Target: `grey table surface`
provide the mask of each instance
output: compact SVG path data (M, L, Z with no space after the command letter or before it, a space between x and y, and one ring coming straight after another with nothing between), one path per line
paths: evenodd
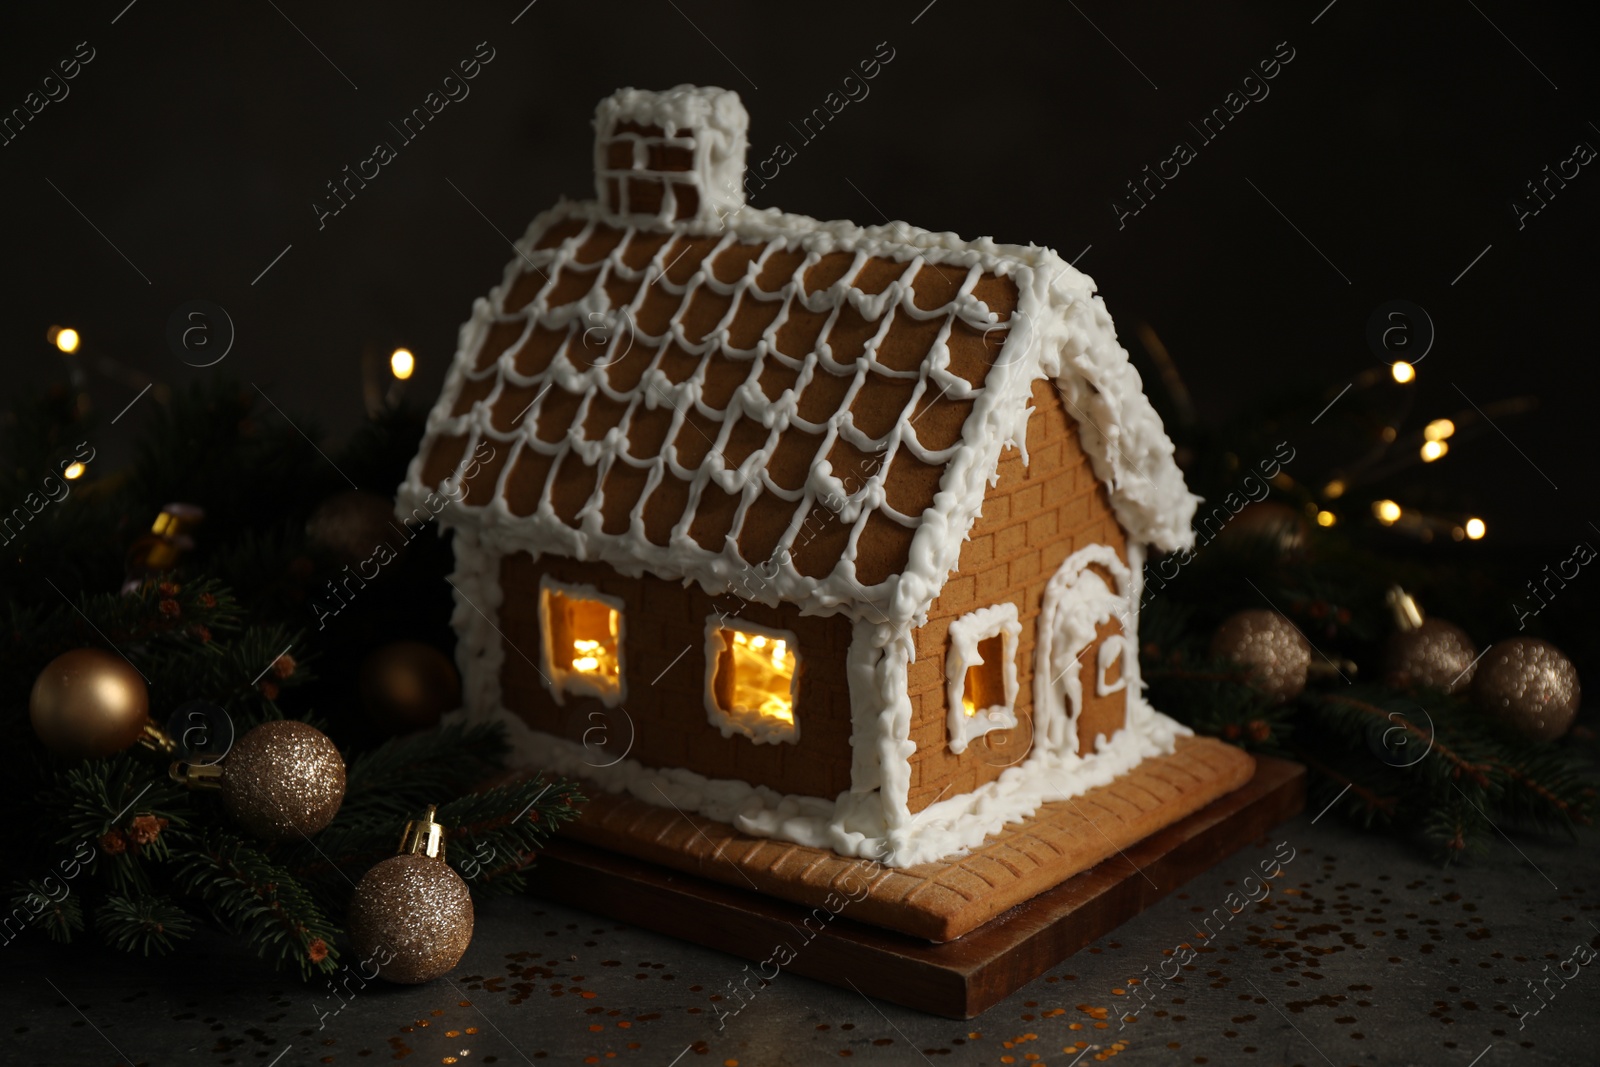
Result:
M60 947L31 932L0 951L11 1028L0 1058L5 1064L114 1065L486 1064L640 1064L652 1067L755 1067L820 1063L1087 1064L1119 1058L1133 1064L1445 1064L1459 1067L1597 1062L1600 962L1585 964L1600 941L1600 908L1595 891L1599 832L1585 831L1577 844L1522 836L1499 839L1487 857L1442 870L1396 840L1302 814L971 1021L944 1020L785 972L746 1001L731 996L745 961L527 896L483 903L472 946L453 975L420 987L351 984L343 999L270 970L220 934L202 937L179 957L147 962L88 947ZM1240 911L1215 938L1201 940L1199 926L1281 843L1295 851L1270 895ZM1130 979L1155 972L1183 944L1197 949L1179 980L1141 1000Z

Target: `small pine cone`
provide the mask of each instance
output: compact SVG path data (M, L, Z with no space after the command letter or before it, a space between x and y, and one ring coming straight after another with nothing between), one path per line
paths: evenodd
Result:
M258 684L258 688L263 695L269 700L276 700L279 694L279 688L277 684L269 680L264 679Z
M297 661L285 652L273 661L272 669L274 674L281 679L286 679L292 675L297 668Z
M1264 742L1270 739L1272 735L1271 726L1266 721L1257 719L1250 722L1249 727L1249 732L1252 739L1258 742Z
M198 598L198 602L201 607L208 609L214 608L217 602L215 596L209 593L203 593Z
M211 631L203 625L196 625L190 628L190 633L198 640L202 643L210 643L212 639Z
M97 839L101 849L109 855L120 855L127 851L127 841L119 830L111 830Z
M180 587L177 583L169 581L163 581L158 584L157 589L161 596L170 598L176 596L180 591Z
M319 938L312 941L309 945L307 951L307 955L312 962L321 962L328 957L328 947L324 939Z
M177 618L181 613L181 608L179 604L176 600L169 597L161 600L159 603L159 609L162 614L171 618Z
M137 816L133 819L127 832L129 838L137 844L142 846L151 844L156 841L162 831L168 824L168 819L147 814Z

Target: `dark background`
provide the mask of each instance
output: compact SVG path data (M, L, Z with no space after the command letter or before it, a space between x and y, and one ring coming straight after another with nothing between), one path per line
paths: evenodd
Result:
M1539 410L1457 438L1441 463L1409 466L1375 489L1402 502L1484 517L1491 533L1479 544L1433 546L1466 568L1494 562L1517 587L1596 532L1590 447L1591 234L1600 187L1588 166L1519 231L1511 203L1525 182L1600 137L1593 125L1593 25L1574 7L1455 2L1154 5L926 2L777 5L675 2L312 5L296 0L227 6L115 1L3 16L0 109L10 110L84 40L96 56L0 155L8 270L1 318L5 392L33 392L67 373L44 334L57 322L83 331L90 393L104 420L93 442L108 465L124 455L162 390L107 425L149 379L173 389L220 372L257 385L308 431L337 439L363 416L362 363L403 343L420 359L407 399L425 405L437 391L472 301L495 283L528 219L561 196L591 196L592 108L615 87L709 83L739 90L751 114L752 163L786 139L799 152L754 202L823 218L904 219L927 228L1052 246L1096 279L1146 380L1156 377L1135 325L1148 322L1166 343L1204 421L1216 425L1312 382L1329 396L1382 361L1364 339L1374 308L1400 298L1426 308L1438 338L1419 370L1405 429L1514 395L1537 395ZM164 340L169 315L195 298L223 305L238 330L230 355L209 371L186 367ZM390 128L485 40L496 57L414 142L402 147ZM808 145L790 129L885 41L895 54L869 88ZM1282 42L1295 56L1212 144L1190 129ZM397 144L400 156L320 231L312 203L381 139ZM1121 230L1110 202L1182 138L1200 154ZM1349 451L1338 409L1318 427L1288 426L1308 478ZM1403 553L1414 546L1393 531L1372 531ZM1510 604L1490 636L1514 629Z

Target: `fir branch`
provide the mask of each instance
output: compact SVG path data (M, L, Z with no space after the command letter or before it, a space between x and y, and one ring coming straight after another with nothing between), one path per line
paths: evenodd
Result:
M346 796L336 822L349 824L375 816L388 820L393 835L400 831L393 819L413 817L429 804L472 788L500 770L509 748L503 724L496 723L451 724L429 731L391 739L376 749L357 757L348 770Z
M1361 820L1364 825L1370 827L1374 821L1388 822L1393 819L1402 799L1399 795L1379 793L1376 789L1362 784L1352 777L1344 774L1314 757L1307 751L1301 748L1294 748L1294 754L1296 758L1321 774L1334 784L1343 786L1338 795L1353 795L1354 803L1346 807L1346 811Z
M7 944L29 926L37 926L51 939L60 943L70 943L74 934L85 929L81 900L69 887L59 895L45 883L52 880L47 878L13 883L9 912L0 918L0 946Z
M1360 729L1369 734L1374 730L1384 733L1397 729L1402 730L1432 756L1435 752L1452 767L1451 778L1466 780L1479 785L1488 784L1487 764L1473 760L1440 739L1440 734L1446 732L1437 721L1432 731L1425 730L1413 722L1409 713L1416 704L1402 699L1391 701L1391 707L1386 708L1367 700L1340 694L1307 693L1301 699L1336 712L1353 713Z
M340 932L325 916L304 887L293 876L243 840L226 831L210 830L173 847L174 881L198 897L253 947L258 955L280 967L293 963L305 979L318 972L331 973L338 969L335 944Z
M95 911L95 926L109 945L130 953L137 951L142 955L164 955L174 950L177 941L187 939L193 932L194 922L191 916L166 897L146 896L135 898L109 895Z
M515 875L530 865L543 841L562 824L578 817L577 805L585 799L573 782L559 778L547 781L541 777L465 796L440 807L435 817L447 830L447 859L479 893L513 891L522 885Z

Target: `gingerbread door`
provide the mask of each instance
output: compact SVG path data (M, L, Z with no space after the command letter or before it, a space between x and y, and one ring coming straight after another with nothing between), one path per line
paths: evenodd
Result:
M1125 725L1130 645L1124 630L1131 627L1131 574L1109 546L1090 546L1068 558L1047 585L1038 624L1034 686L1041 741L1057 752L1093 756L1099 737L1108 739Z

